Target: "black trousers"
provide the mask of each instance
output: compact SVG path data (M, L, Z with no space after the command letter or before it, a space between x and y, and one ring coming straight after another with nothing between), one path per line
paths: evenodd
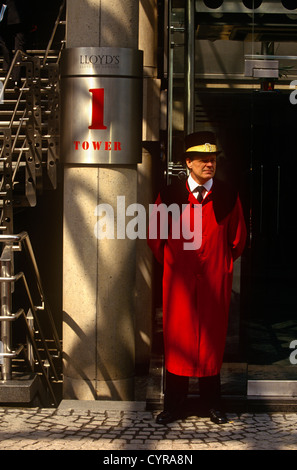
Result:
M189 377L175 375L166 370L164 401L164 410L173 413L177 411L185 399L188 393ZM220 408L221 391L220 378L220 374L208 377L199 377L199 386L200 398L204 407L208 409L212 408L216 409Z

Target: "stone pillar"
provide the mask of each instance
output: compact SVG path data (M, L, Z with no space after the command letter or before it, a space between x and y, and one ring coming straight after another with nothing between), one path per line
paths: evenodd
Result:
M64 165L64 206L63 295L64 399L90 400L95 399L124 400L132 400L134 389L135 341L134 335L135 309L135 277L136 241L127 239L99 240L94 236L94 228L98 218L95 214L95 208L100 203L109 203L117 213L117 195L125 196L126 207L130 204L137 202L137 165L118 166L114 165ZM67 0L67 22L66 47L119 47L138 48L138 0L84 0Z

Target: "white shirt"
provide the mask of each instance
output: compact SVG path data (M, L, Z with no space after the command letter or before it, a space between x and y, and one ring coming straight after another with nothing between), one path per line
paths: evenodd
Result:
M199 186L203 186L205 189L204 193L203 194L203 200L207 195L208 193L211 189L213 184L213 180L212 178L205 183L205 184ZM191 192L199 185L193 178L192 178L191 173L188 178L188 185ZM198 192L194 192L193 194L197 199L198 193Z

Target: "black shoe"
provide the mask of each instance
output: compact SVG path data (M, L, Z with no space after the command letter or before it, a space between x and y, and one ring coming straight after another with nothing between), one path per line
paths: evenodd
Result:
M156 423L161 425L165 425L175 421L175 420L179 418L174 414L168 411L162 411L162 412L158 414L156 419Z
M210 409L209 411L209 415L212 422L216 424L226 424L228 421L225 415L222 411L213 409Z

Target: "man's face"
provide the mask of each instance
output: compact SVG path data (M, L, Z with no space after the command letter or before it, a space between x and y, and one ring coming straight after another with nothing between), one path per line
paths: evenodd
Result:
M188 167L191 171L191 175L195 181L199 184L203 184L210 179L214 177L216 169L216 154L212 154L200 156L196 155L191 158L187 158L186 161Z

